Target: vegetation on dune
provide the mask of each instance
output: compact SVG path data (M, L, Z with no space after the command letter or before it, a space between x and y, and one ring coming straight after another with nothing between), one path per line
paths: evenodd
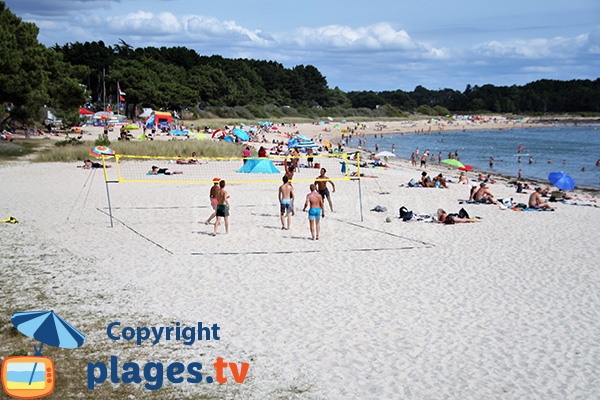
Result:
M191 156L192 152L196 153L198 157L240 157L243 149L238 145L225 142L185 140L165 141L156 141L119 141L110 143L110 148L118 154L158 157L186 158ZM95 143L90 140L70 145L51 146L36 154L34 161L39 162L67 162L82 161L88 159L95 160L94 156L90 156L90 149L94 147Z

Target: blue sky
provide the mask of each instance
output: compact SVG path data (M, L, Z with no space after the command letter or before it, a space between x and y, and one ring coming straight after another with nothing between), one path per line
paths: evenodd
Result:
M520 85L540 79L595 79L600 77L600 0L457 0L453 1L423 0L385 0L370 2L263 0L252 1L226 0L217 1L173 0L5 0L9 8L24 20L36 23L40 29L38 40L48 46L70 42L103 41L108 45L117 44L121 39L135 47L183 46L194 49L201 55L218 54L228 58L248 58L277 61L288 67L303 64L316 66L327 79L329 86L345 90L413 90L418 84L432 90L446 88L464 90L467 84Z

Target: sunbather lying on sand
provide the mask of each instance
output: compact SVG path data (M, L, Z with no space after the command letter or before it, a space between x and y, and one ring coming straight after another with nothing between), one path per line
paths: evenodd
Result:
M448 214L442 209L437 209L437 219L433 221L440 223L449 224L462 223L479 222L479 219L474 219L462 217L459 217L459 214L452 213Z

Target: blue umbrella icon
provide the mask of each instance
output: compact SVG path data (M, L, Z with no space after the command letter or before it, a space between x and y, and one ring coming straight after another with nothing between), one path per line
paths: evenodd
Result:
M37 311L33 312L17 312L12 315L12 321L14 326L22 333L41 342L39 350L34 346L36 352L35 356L42 356L41 351L44 344L56 347L67 348L75 348L79 347L84 343L85 339L84 335L61 318L52 311Z
M562 190L571 190L575 188L575 183L573 179L568 175L561 172L554 172L549 174L548 179L554 186Z

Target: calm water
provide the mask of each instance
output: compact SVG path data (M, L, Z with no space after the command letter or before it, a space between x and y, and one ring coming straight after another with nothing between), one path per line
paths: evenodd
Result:
M566 126L543 128L524 128L500 131L496 130L464 131L423 134L389 134L375 138L366 136L367 144L364 148L375 152L375 144L379 145L379 151L391 150L394 143L398 157L410 159L411 154L417 147L421 156L427 148L438 160L438 153L442 151L442 159L448 158L448 153L457 151L461 162L478 170L517 176L520 168L523 177L545 181L551 172L561 171L571 176L579 187L600 189L600 168L595 165L600 158L600 125L582 127ZM518 150L520 144L524 146L520 164ZM358 138L352 137L351 146L358 147ZM494 157L494 165L490 168L489 157ZM529 156L533 157L533 163L529 164Z

